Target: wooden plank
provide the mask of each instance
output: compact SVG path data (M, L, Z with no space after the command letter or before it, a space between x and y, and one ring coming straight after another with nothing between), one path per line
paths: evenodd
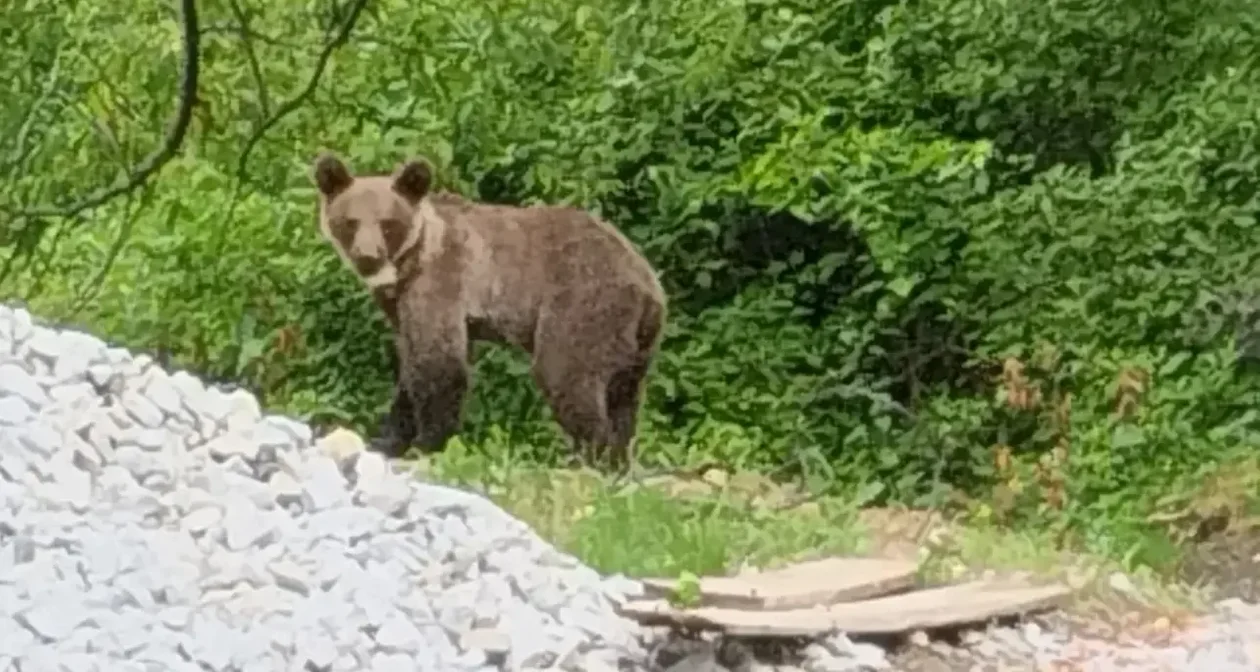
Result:
M917 630L962 625L1054 607L1071 592L1063 585L1034 586L986 581L976 581L878 598L809 608L774 611L760 611L713 607L678 610L663 600L639 600L626 603L620 609L622 615L648 625L680 625L697 629L722 631L736 636L815 637L836 630L852 634L894 634Z
M801 563L771 571L726 577L701 577L700 582L700 606L751 609L792 609L865 599L908 589L914 586L917 564L913 562L878 558L843 558L839 557ZM644 579L648 597L665 598L676 587L677 579Z

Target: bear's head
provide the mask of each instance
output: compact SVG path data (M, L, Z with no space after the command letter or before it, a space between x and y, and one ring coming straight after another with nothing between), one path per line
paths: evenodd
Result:
M396 260L418 243L420 234L414 218L431 187L433 171L424 159L414 158L404 163L391 175L367 175L355 177L344 163L332 153L323 153L314 161L313 178L321 196L320 219L321 231L340 256L368 286L374 289L392 285L398 282Z

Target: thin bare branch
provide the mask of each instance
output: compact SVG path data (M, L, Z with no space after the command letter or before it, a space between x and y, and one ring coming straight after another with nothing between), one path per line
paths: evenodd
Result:
M243 31L248 34L250 38L268 45L290 49L301 49L304 45L298 42L281 39L269 34L250 28L243 29L238 23L216 23L204 27L201 31L201 35L209 35L224 34L239 37Z
M34 299L43 291L44 282L53 266L53 262L60 246L66 235L73 227L70 221L63 219L56 227L48 250L38 259L42 263L38 269L32 272L33 283L23 295L26 300ZM31 254L32 259L35 254Z
M246 182L246 168L250 154L265 134L285 117L295 111L313 94L334 51L345 44L368 0L353 0L345 19L337 30L333 38L326 42L317 59L311 75L305 87L295 95L281 104L274 113L258 126L247 140L238 160L237 177L240 182Z
M18 232L10 253L0 268L0 286L4 286L4 283L15 269L14 263L21 260L22 264L18 270L24 270L28 267L42 237L48 226L47 220L27 220L26 225L30 229L24 228Z
M229 6L239 24L239 35L258 94L260 108L264 117L271 115L271 106L269 94L253 44L251 33L249 18L238 0L229 0Z
M146 204L149 191L143 188L138 191L140 200L137 204L137 192L131 192L125 196L123 220L117 235L106 252L105 258L99 266L93 278L80 287L71 308L71 314L76 315L95 299L105 285L105 278L112 269L125 243L129 239L135 223ZM171 213L176 211L173 205Z
M183 18L183 70L176 114L161 146L143 159L130 175L113 185L98 190L68 205L62 206L44 206L10 212L15 217L37 218L50 217L70 217L99 206L119 196L128 194L144 183L178 153L189 128L197 96L200 62L200 34L195 0L181 0L180 6Z

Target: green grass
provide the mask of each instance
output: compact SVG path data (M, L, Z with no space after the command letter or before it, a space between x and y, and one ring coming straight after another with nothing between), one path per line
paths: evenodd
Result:
M764 505L753 488L736 481L723 487L667 480L658 487L614 483L592 471L547 469L484 458L454 445L424 469L442 481L476 488L534 528L541 535L600 571L638 576L671 576L686 571L702 574L725 574L744 564L766 566L809 556L858 552L862 537L855 508L836 498L779 510Z
M707 473L694 478L658 478L619 484L592 471L546 468L471 451L456 439L448 450L432 460L416 462L416 468L439 481L478 490L528 524L543 537L600 571L639 577L730 574L744 566L769 567L803 559L834 555L889 555L919 561L922 579L935 584L993 573L1021 573L1060 580L1077 590L1074 610L1107 619L1133 614L1178 618L1204 606L1204 591L1178 583L1170 572L1141 567L1125 572L1134 590L1118 590L1109 579L1125 565L1124 559L1059 549L1050 530L1002 528L979 517L945 518L930 512L901 509L863 509L840 497L799 498L786 486L754 474Z

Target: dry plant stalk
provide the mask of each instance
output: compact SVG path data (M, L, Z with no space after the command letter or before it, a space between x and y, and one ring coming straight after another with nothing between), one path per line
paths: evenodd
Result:
M1126 367L1119 372L1114 388L1112 397L1113 411L1113 417L1117 420L1125 420L1135 415L1145 394L1149 387L1149 373L1140 367Z
M994 466L997 473L1001 478L1005 479L1009 474L1013 466L1012 453L1010 446L1003 444L998 444L994 446Z
M1019 410L1034 410L1039 406L1041 399L1041 392L1037 385L1029 380L1024 372L1025 365L1015 357L1007 357L1003 363L1002 381L1004 386L1007 405L1012 408Z
M1069 465L1071 436L1071 415L1072 397L1071 393L1064 393L1054 405L1051 421L1055 439L1055 445L1049 455L1043 456L1038 465L1038 478L1044 494L1044 500L1047 505L1056 510L1062 510L1066 503L1066 482Z
M1014 463L1011 446L1003 444L996 444L993 453L994 463L998 484L993 488L991 507L998 520L1004 522L1015 507L1018 495L1022 488L1018 472L1014 468Z
M275 345L275 349L276 353L283 357L289 357L300 353L302 342L302 336L299 325L293 324L289 324L277 331Z

